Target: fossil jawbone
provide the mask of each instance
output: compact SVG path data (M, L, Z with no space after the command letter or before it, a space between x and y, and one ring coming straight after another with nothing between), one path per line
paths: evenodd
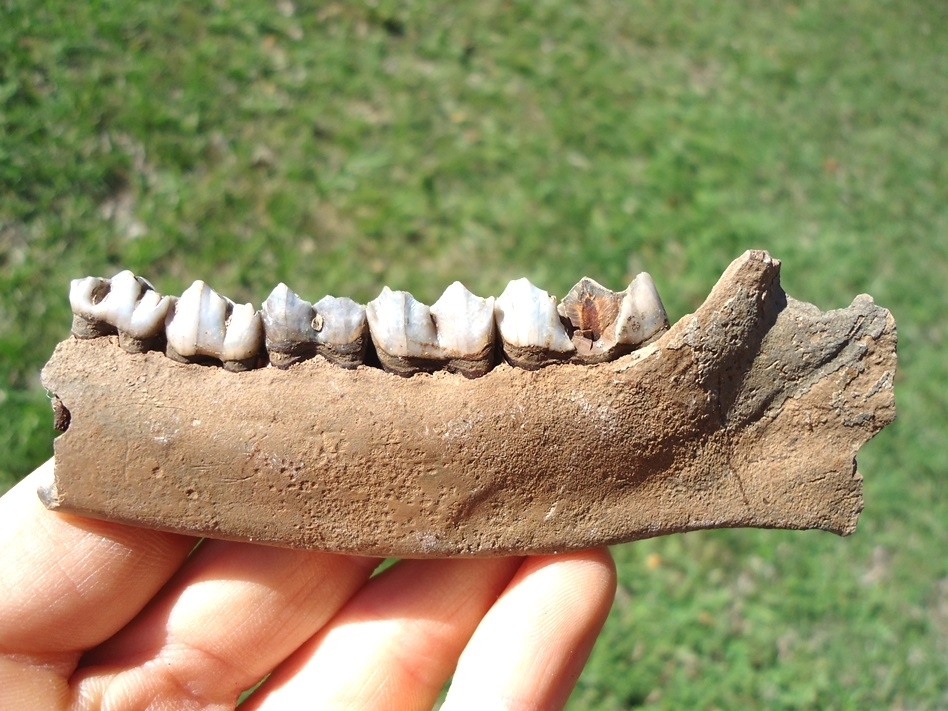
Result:
M198 535L381 556L414 557L517 554L562 551L698 529L747 526L853 532L862 504L862 479L854 467L857 449L894 418L895 325L890 313L861 295L848 308L826 312L786 296L779 286L779 263L763 252L747 252L729 267L703 305L649 346L612 362L589 366L562 364L534 371L502 366L474 381L441 372L402 379L373 368L342 369L316 358L284 370L265 368L239 374L172 361L155 352L129 355L104 338L61 342L42 376L69 428L55 441L55 479L39 493L52 509Z

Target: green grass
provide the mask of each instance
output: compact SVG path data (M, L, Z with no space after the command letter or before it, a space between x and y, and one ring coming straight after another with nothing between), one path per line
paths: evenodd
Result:
M618 547L621 587L612 616L570 708L938 709L948 707L948 447L948 368L944 286L948 278L948 58L944 43L948 5L934 0L767 3L722 2L340 3L137 2L0 2L0 466L7 486L48 456L53 432L38 369L69 327L68 279L131 268L172 294L201 277L230 297L259 302L280 279L311 299L330 292L368 301L387 283L429 302L455 278L482 294L498 294L508 279L524 275L561 295L584 273L618 288L641 268L653 273L673 319L695 308L726 265L748 247L766 248L783 261L785 290L824 308L841 307L864 291L895 313L900 332L899 420L862 451L867 503L857 534L845 540L814 533L727 531L681 536Z

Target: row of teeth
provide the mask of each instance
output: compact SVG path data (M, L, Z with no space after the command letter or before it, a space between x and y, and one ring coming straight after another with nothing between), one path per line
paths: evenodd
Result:
M431 307L415 300L409 292L385 289L365 307L345 297L326 296L313 305L280 283L258 310L251 304L237 304L197 280L180 297L161 296L148 281L125 270L110 279L88 277L71 281L72 334L81 339L118 334L120 346L131 352L162 350L175 361L218 364L234 372L270 365L283 369L317 354L345 368L378 364L387 371L404 376L444 369L471 377L482 376L503 358L514 366L533 370L557 362L596 363L614 359L652 340L668 328L667 316L653 280L647 273L640 273L624 291L616 293L585 277L560 302L524 278L511 281L499 297L480 298L455 281Z

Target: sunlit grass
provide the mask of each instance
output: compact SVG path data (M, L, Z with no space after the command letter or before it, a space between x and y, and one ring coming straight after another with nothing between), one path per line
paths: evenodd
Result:
M621 588L610 623L574 698L573 708L934 709L948 707L948 545L946 496L948 399L944 284L948 275L948 54L944 50L945 6L935 2L748 3L647 2L521 3L217 3L5 3L0 24L0 434L2 481L9 484L50 455L53 432L37 371L69 326L68 279L131 268L172 294L201 277L232 298L260 302L279 280L312 300L328 293L369 300L387 283L430 302L455 278L486 296L523 274L558 295L585 274L618 288L640 269L652 272L673 319L695 308L727 264L747 248L766 248L783 261L785 290L824 309L845 306L862 291L893 310L900 328L899 421L863 450L867 510L854 537L746 531L695 534L619 547Z

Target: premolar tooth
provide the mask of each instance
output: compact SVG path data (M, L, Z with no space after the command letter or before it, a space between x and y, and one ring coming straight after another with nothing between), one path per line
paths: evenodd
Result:
M138 352L160 347L164 337L163 325L171 302L170 298L159 295L148 281L125 269L110 280L91 277L71 282L70 299L74 315L73 332L77 337L85 338L118 333L120 346L129 351Z
M439 368L445 359L444 354L438 343L435 325L428 306L416 300L410 293L403 291L393 291L386 286L377 298L365 305L371 336L383 368L398 375L409 376L421 370L434 370Z
M483 298L476 296L456 280L429 309L436 326L438 343L447 361L447 369L464 375L469 378L478 377L489 371L493 365L493 357L495 334L494 307L495 301L493 297Z
M668 326L666 314L651 277L646 273L640 273L624 292L617 293L612 291L586 276L578 282L563 300L558 309L560 315L570 323L572 340L577 350L573 360L584 363L596 363L615 359L649 340Z
M506 357L514 365L528 369L536 369L548 364L569 359L575 352L575 347L567 334L556 307L556 299L532 284L525 278L510 281L495 305L495 314Z
M237 305L219 294L202 281L197 280L182 295L169 311L166 324L167 354L172 359L184 362L198 362L221 361L226 369L236 371L249 369L257 366L263 343L263 329L260 317L251 304Z

